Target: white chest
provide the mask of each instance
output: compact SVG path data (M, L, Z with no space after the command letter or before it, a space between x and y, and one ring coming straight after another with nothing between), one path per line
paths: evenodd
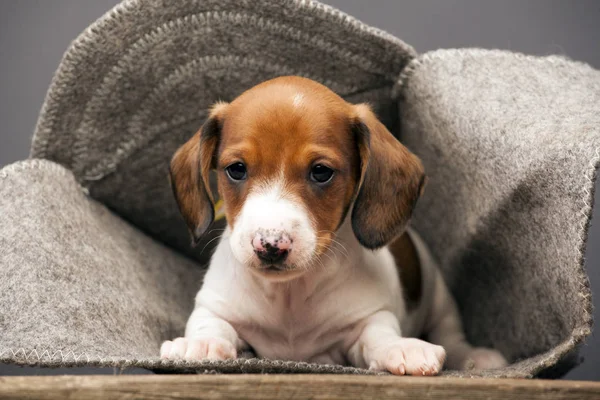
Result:
M356 317L348 317L356 314L350 309L345 310L337 308L335 298L324 298L318 295L308 296L292 287L284 288L278 293L271 293L255 303L237 306L244 308L243 318L232 318L232 324L242 339L248 343L260 357L305 361L311 361L328 359L332 362L343 363L343 355L344 344L352 337L356 324ZM346 310L349 315L344 315Z
M202 304L231 324L241 339L247 343L259 357L312 362L346 364L345 354L360 334L363 320L379 310L387 309L401 316L404 307L399 283L391 255L386 250L378 253L370 252L354 259L358 265L344 265L340 268L330 268L328 273L310 274L286 283L272 284L258 282L239 269L235 270L222 265L213 269L212 264L200 295L204 297Z

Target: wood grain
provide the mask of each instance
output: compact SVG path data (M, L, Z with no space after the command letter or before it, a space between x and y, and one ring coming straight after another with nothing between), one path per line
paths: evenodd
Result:
M253 399L468 399L541 399L545 400L564 399L600 399L600 383L592 382L532 380L443 378L378 376L328 375L151 375L133 376L55 376L33 377L0 377L0 398L23 399L221 399L230 398Z

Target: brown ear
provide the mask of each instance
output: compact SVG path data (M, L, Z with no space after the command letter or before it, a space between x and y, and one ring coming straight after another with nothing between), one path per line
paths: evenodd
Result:
M376 249L385 245L404 231L417 201L423 190L426 179L421 161L395 138L377 118L367 105L361 104L354 107L357 114L352 128L358 145L361 163L361 174L358 191L352 213L352 226L357 239L365 248Z
M210 170L214 168L216 152L220 141L220 135L226 104L219 103L213 107L208 119L197 133L187 142L179 148L173 157L170 164L170 178L172 189L180 211L191 233L193 246L197 245L200 239L214 219L213 197L210 190L209 175Z

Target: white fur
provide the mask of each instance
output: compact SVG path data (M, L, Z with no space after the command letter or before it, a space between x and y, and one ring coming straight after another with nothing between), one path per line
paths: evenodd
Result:
M349 221L345 222L337 233L336 241L326 254L306 265L302 263L314 253L316 236L306 211L286 192L281 182L269 185L265 184L249 196L232 231L226 231L213 256L202 287L196 298L195 309L188 322L185 337L165 342L160 350L163 358L212 359L235 358L237 353L250 345L260 357L323 363L347 364L400 374L429 375L440 371L448 354L448 366L452 368L491 368L503 366L506 362L499 353L488 349L474 349L465 340L457 308L424 244L413 230L408 231L418 250L423 270L424 287L423 300L415 311L407 314L394 258L386 247L372 252L360 246L352 231ZM299 275L283 280L257 275L249 260L253 257L251 239L258 228L278 228L289 230L295 242L290 262L301 264ZM427 332L434 344L407 336L417 336Z
M302 94L300 93L298 93L294 95L293 100L293 104L295 107L299 107L302 103L304 99Z
M293 249L285 263L300 267L307 267L310 260L315 251L316 243L316 235L306 211L299 201L290 193L286 192L282 176L275 180L264 182L249 194L243 207L237 218L229 239L230 247L233 254L237 261L243 264L250 264L258 262L255 256L252 241L258 230L280 230L287 233L293 241Z

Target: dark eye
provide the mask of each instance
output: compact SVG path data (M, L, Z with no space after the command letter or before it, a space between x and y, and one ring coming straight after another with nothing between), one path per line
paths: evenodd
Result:
M246 167L243 163L239 162L227 166L226 169L227 174L231 180L235 181L239 181L244 180L247 178L247 171Z
M312 167L310 174L310 179L317 183L325 183L331 180L334 173L332 169L321 164L317 164Z

